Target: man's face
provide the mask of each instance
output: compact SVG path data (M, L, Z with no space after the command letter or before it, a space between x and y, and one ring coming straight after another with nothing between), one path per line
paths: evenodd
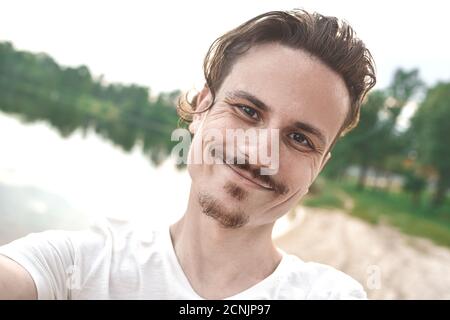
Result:
M188 169L193 182L193 189L197 194L204 213L214 218L224 227L234 227L263 225L273 222L292 208L306 193L328 159L326 152L333 141L343 123L350 104L348 92L342 78L317 59L302 51L272 43L253 47L237 60L216 95L216 101L210 110L194 117L190 129L195 133L191 149L201 147L205 150L216 142L204 138L211 130L222 132L224 138L223 149L231 142L226 140L226 129L250 129L267 130L270 139L270 130L278 130L278 154L270 154L278 157L278 169L274 175L258 176L262 164L258 162L244 165L210 164L189 164ZM206 109L211 100L211 95L206 87L200 95L198 102L198 110ZM255 148L264 148L270 150L274 141L268 139L255 145L246 144L244 154ZM248 181L245 176L256 182Z

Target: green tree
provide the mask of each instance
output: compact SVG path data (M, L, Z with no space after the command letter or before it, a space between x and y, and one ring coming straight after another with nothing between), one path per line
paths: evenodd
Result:
M448 140L450 136L450 83L439 83L431 89L429 89L424 100L420 105L411 122L411 133L414 137L414 147L418 153L418 160L425 166L430 166L434 168L437 174L436 190L433 197L433 204L437 206L441 205L445 199L446 192L450 185L450 149Z
M361 108L359 125L338 143L333 151L334 158L327 169L326 174L333 177L340 176L348 165L356 165L360 168L358 182L358 187L362 190L365 186L369 169L373 169L377 173L383 173L389 177L392 171L400 170L402 162L409 149L408 140L397 128L398 117L404 107L420 90L424 86L419 77L419 73L416 69L409 71L398 69L394 74L392 82L386 90L376 90L370 93Z
M425 190L427 183L426 179L420 175L418 173L411 170L407 170L402 173L405 179L405 182L403 188L404 190L412 194L412 201L414 205L418 205L419 203L420 197L424 190Z
M143 150L154 163L159 163L168 156L174 143L170 139L172 130L177 126L177 116L175 106L175 98L180 92L161 93L151 100L149 89L142 86L107 83L101 78L95 79L86 66L72 67L61 67L49 56L42 53L37 54L15 50L11 43L0 43L0 110L19 116L25 121L45 120L65 138L79 129L84 133L92 130L126 151L130 151L140 142Z

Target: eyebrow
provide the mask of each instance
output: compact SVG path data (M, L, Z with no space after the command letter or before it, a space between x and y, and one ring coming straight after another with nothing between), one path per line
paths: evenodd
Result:
M247 100L263 111L272 111L272 109L262 101L251 93L241 90L236 90L232 91L226 92L226 96L230 98L239 98ZM311 134L317 137L323 145L326 145L326 139L324 135L321 130L310 124L305 122L297 121L292 125L295 127Z
M242 90L236 90L234 91L226 92L227 97L234 98L238 98L245 99L251 102L260 109L264 111L271 111L271 108L269 107L257 97L250 93Z

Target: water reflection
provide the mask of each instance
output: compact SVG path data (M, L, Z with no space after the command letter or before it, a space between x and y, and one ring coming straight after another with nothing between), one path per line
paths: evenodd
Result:
M167 224L179 218L184 212L187 202L190 184L190 178L186 170L177 170L172 158L166 160L157 168L142 151L138 144L128 153L117 147L93 132L84 134L80 129L69 137L63 138L45 122L40 122L24 124L16 118L0 112L0 244L29 233L53 228L62 229L79 229L87 226L94 219L107 216L123 219L142 221L144 226L158 226ZM278 225L275 233L278 234L287 227L287 220L283 219Z
M45 228L75 228L85 226L91 218L103 216L131 219L143 219L150 224L161 224L174 220L182 214L186 206L190 180L186 171L176 169L172 160L168 159L156 168L137 146L129 153L112 145L94 133L87 133L84 138L81 130L64 139L44 122L23 125L18 119L0 113L0 143L2 154L0 161L1 204L0 221L2 236L10 239L13 235L5 236L4 229L16 229L20 236L26 231ZM48 199L47 194L52 194L66 201L66 206L57 206ZM59 211L59 214L50 214L48 208L52 208L51 212ZM37 225L36 220L46 221ZM22 203L18 206L12 206L12 203ZM12 201L15 196L18 200Z

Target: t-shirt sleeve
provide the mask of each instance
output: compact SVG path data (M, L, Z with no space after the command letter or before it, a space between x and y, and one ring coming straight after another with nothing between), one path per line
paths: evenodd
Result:
M71 232L54 230L37 233L32 233L22 238L18 239L0 247L0 253L18 263L28 271L35 283L38 295L38 299L67 299L69 294L71 276L73 269L75 258L75 250L71 238L77 232Z
M87 293L87 296L95 298L109 298L108 291L111 284L110 273L121 267L121 257L127 254L132 255L133 248L129 247L132 243L129 236L132 229L126 221L118 221L111 219L100 219L84 230L76 231L51 230L38 233L33 233L0 247L1 254L17 262L29 272L37 287L38 299L79 299L81 293Z

